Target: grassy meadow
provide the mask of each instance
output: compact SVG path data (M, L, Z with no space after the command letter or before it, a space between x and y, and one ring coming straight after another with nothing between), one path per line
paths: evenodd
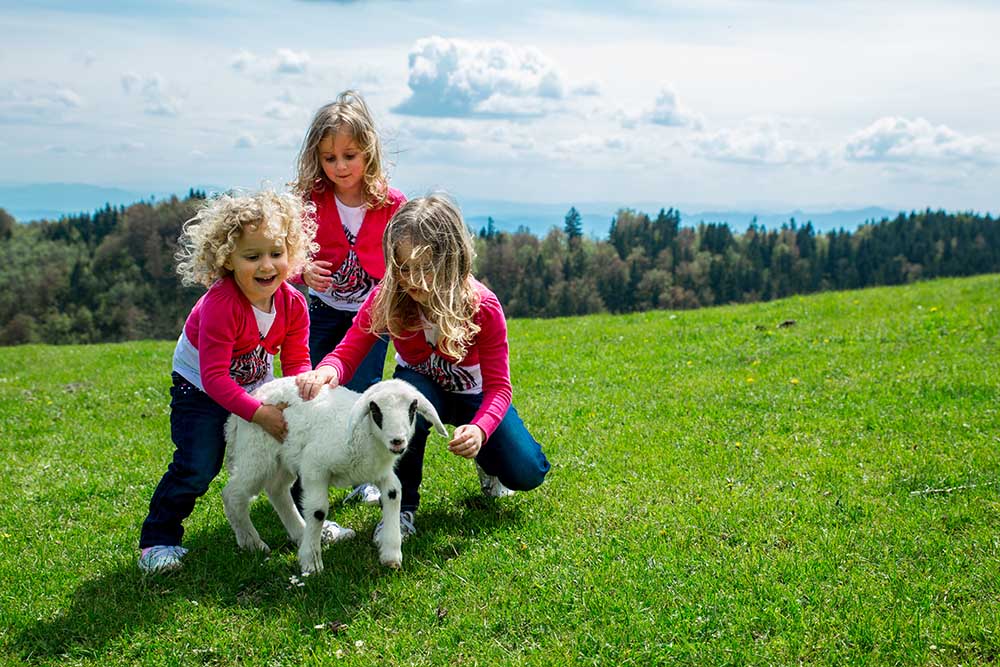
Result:
M326 549L324 574L303 579L278 519L263 497L253 506L254 521L274 551L267 557L239 552L221 506L222 473L187 523L185 569L165 577L143 577L136 568L138 531L155 485L169 460L168 393L172 341L71 347L0 348L0 663L8 665L835 665L977 665L1000 661L1000 275L690 311L510 322L515 405L554 465L539 490L496 501L481 498L473 465L446 453L442 437L431 435L416 536L404 543L402 571L382 569L370 537L379 509L338 503L346 492L335 489L335 519L358 530L358 538Z

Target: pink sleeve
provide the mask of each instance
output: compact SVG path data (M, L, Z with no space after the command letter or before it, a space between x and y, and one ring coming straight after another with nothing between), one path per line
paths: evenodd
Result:
M337 371L339 384L346 384L352 377L357 368L376 342L377 336L364 330L370 325L370 312L372 303L378 291L377 286L369 295L354 319L351 326L341 341L316 367L329 366Z
M209 298L203 301L198 340L198 348L201 377L205 393L225 409L248 421L252 420L253 415L262 403L253 398L229 376L234 346L237 336L236 306L224 298Z
M511 403L512 395L509 366L509 352L506 321L500 303L494 298L487 299L481 304L479 325L481 329L477 337L477 345L483 382L483 400L471 423L482 428L488 439L496 429L504 417Z
M281 345L280 357L283 377L292 376L312 369L308 346L309 326L309 317L304 298L299 293L291 293L287 301L285 338Z

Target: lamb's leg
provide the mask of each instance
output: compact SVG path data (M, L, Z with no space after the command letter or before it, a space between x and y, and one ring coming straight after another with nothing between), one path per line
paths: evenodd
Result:
M329 510L328 485L323 481L303 475L301 478L303 510L305 525L299 547L299 562L303 574L320 573L323 569L321 541L323 524L327 517Z
M291 494L291 488L295 479L295 475L281 467L277 473L265 486L268 497L271 503L279 517L289 536L297 544L301 544L305 522L295 507Z
M234 532L239 548L246 550L254 550L269 553L269 548L260 537L252 522L249 512L249 507L252 500L260 491L264 484L264 480L257 476L245 476L237 472L232 474L222 493L225 514Z
M380 561L383 565L397 569L402 567L400 517L401 495L401 485L395 473L390 470L387 476L375 482L381 493L381 503L383 527L379 534L378 542Z

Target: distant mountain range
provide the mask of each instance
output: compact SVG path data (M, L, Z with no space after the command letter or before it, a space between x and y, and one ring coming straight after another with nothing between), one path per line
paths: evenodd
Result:
M619 209L628 208L655 216L661 208L669 208L671 204L643 202L633 203L593 202L565 203L534 203L458 198L467 222L476 231L486 226L491 216L498 230L512 232L522 227L539 236L544 236L553 227L562 228L565 216L572 205L580 212L585 235L600 239L607 238L611 220ZM0 206L21 222L42 219L57 219L65 215L94 211L109 203L113 206L126 205L142 200L163 199L175 194L182 198L188 192L147 192L80 184L47 183L22 185L0 185ZM696 225L700 222L726 223L736 232L743 232L753 219L770 229L778 228L793 219L800 225L810 221L818 232L842 228L851 232L864 222L896 217L899 211L876 207L828 211L765 211L716 209L689 213L681 206L673 205L681 210L682 225ZM196 189L212 192L222 189L215 186L195 185Z

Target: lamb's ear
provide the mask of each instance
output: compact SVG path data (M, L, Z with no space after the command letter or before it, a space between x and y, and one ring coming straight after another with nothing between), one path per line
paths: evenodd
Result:
M441 421L433 405L419 392L415 392L415 396L413 402L416 406L416 412L421 415L430 422L441 435L447 437L449 434L447 429Z
M369 410L370 402L359 398L352 407L348 417L348 426L349 432L353 432L356 427L367 417Z

